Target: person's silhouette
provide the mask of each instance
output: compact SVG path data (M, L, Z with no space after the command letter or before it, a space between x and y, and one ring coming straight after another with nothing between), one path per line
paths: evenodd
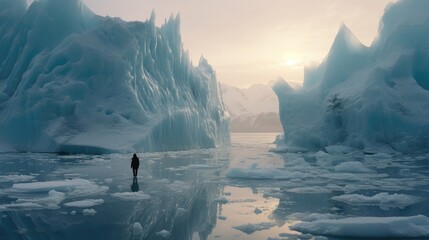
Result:
M134 152L131 163L131 167L133 170L133 176L136 177L137 177L138 170L139 166L139 159L135 153Z
M137 177L133 177L133 182L131 186L131 191L133 192L137 192L139 191L139 187L137 179Z

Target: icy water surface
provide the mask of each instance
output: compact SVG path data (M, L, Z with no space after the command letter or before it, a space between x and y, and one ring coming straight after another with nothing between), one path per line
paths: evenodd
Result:
M232 134L232 147L216 149L139 154L141 162L138 180L133 180L130 165L131 155L114 154L94 156L82 155L30 154L0 154L0 239L219 239L344 239L362 234L372 238L381 229L392 235L391 225L400 229L409 228L408 233L394 236L422 238L429 236L429 223L424 216L429 215L428 193L429 187L427 155L374 154L370 155L339 147L329 148L327 152L278 154L269 152L276 134ZM375 230L367 231L362 224L389 223L390 217L409 217L386 227L382 225ZM341 231L341 223L351 222L346 235ZM356 223L355 217L375 217Z

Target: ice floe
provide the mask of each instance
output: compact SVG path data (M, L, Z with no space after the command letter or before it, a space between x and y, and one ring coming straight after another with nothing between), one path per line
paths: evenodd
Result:
M332 197L333 200L342 202L346 203L350 205L365 206L365 205L372 206L377 206L384 210L388 210L391 208L398 208L403 209L414 204L419 202L421 199L418 197L404 194L400 194L394 193L395 194L390 194L386 192L382 192L377 194L373 196L366 196L358 194L351 194Z
M305 222L296 224L290 227L290 229L304 233L308 233L314 235L319 235L341 237L370 238L416 238L429 237L429 218L422 215L416 215L418 216L402 217L365 217L347 218L335 220L320 220L312 222Z
M102 199L87 199L83 200L71 202L68 202L64 204L64 206L69 207L87 208L103 204L104 202L104 200Z
M266 230L276 226L276 224L271 222L261 222L263 223L251 224L247 224L236 226L232 227L247 234L251 234L257 231Z
M146 200L150 198L150 195L143 193L145 192L140 191L138 192L125 192L115 193L111 194L112 196L124 201L137 201Z

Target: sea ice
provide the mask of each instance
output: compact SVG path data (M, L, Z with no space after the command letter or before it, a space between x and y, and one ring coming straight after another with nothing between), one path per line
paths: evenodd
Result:
M137 236L142 234L143 230L143 229L140 223L139 222L135 222L133 225L132 230L133 235L136 235Z
M373 196L366 196L358 194L354 194L344 195L332 197L333 200L343 202L351 205L355 205L360 206L358 205L366 206L364 205L373 206L378 206L384 210L388 210L391 208L397 208L404 209L404 208L412 205L421 201L419 197L403 194L390 194L386 192L382 192L377 194Z
M125 192L115 193L111 194L112 196L120 199L124 201L137 201L146 200L150 198L150 195L143 193L145 192L140 191L138 192Z
M418 238L429 237L429 218L422 215L416 215L418 216L402 217L365 217L347 218L335 220L319 220L312 222L305 222L296 224L290 227L290 229L304 233L308 233L314 235L320 235L340 237L367 238Z
M58 209L60 204L65 198L65 194L51 189L48 193L48 196L37 197L35 196L21 196L15 201L9 204L4 204L0 205L0 211L17 210L29 210L52 209Z
M89 180L83 179L68 179L64 180L52 181L42 182L20 183L15 184L9 189L4 190L10 195L24 193L36 193L47 192L53 190L66 193L66 196L75 197L80 197L93 195L97 195L105 193L109 188L105 186L100 186Z
M92 216L96 214L97 212L93 209L84 209L82 212L83 215L86 216Z
M168 231L164 229L165 230L161 230L161 231L156 233L157 235L163 238L167 238L171 236L171 233Z
M251 234L257 231L259 231L269 229L277 225L271 222L261 222L263 223L253 224L246 224L232 227L247 234Z
M69 207L87 208L89 208L95 206L100 205L104 203L104 200L100 199L87 199L83 200L71 202L68 202L64 204L64 206Z
M345 162L338 164L340 165L335 166L335 171L340 172L356 173L363 172L373 172L373 171L365 166L360 162L352 161L348 161L350 162Z
M0 176L0 183L3 182L27 182L31 181L35 179L35 176L25 175L2 175L4 176Z

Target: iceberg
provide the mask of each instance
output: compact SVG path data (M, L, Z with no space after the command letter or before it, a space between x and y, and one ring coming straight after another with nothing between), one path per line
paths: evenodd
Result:
M26 0L0 0L0 150L11 151L86 153L132 152L178 150L197 148L208 148L229 143L229 117L223 104L215 72L204 58L200 59L198 66L194 66L190 60L189 53L183 49L180 32L180 16L172 16L160 27L155 26L155 13L146 22L127 22L117 18L98 16L85 6L81 0L46 0L34 1L29 7Z
M429 37L429 20L426 15L429 10L429 2L424 0L408 1L401 0L387 6L379 26L379 35L369 47L362 45L345 25L341 26L328 55L318 67L306 67L303 87L297 90L293 89L281 78L274 82L272 86L279 99L280 116L284 132L283 138L278 140L280 150L286 151L295 149L316 151L332 145L341 145L371 152L377 151L418 152L429 152L429 67L429 42L425 39Z

